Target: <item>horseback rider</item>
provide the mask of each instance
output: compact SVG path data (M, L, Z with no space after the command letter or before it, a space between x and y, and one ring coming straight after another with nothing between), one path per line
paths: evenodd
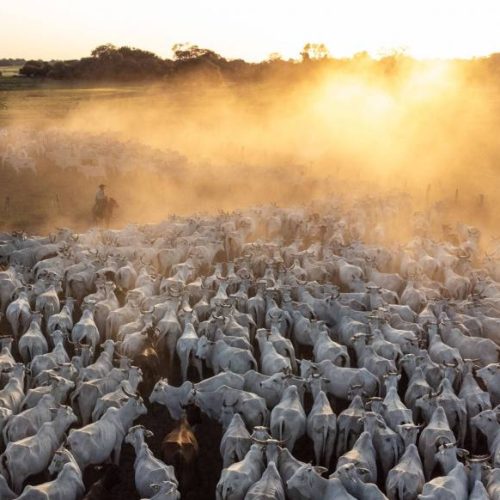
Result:
M100 184L97 192L95 198L95 213L98 214L103 214L104 211L106 206L107 201L107 197L105 191L106 185L102 184Z
M92 215L94 222L103 221L108 226L113 215L113 211L119 206L115 199L106 195L105 191L106 185L100 184L97 192L95 198L95 203L92 211Z

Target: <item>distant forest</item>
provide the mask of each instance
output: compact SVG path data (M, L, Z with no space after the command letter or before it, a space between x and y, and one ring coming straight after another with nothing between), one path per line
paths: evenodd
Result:
M13 58L0 58L0 66L4 67L13 66L20 66L25 64L26 60L25 59Z
M211 50L188 44L175 44L172 49L174 57L170 59L164 59L151 52L125 46L117 47L111 44L102 45L94 49L90 56L75 60L56 61L0 59L0 65L22 65L19 71L20 76L41 79L132 82L136 81L159 80L174 81L188 76L199 77L213 82L254 81L272 76L295 79L304 77L311 74L311 69L369 71L371 75L390 76L397 75L416 64L426 64L415 60L403 53L396 52L374 60L365 52L359 53L348 59L333 58L324 44L307 43L304 47L299 59L284 60L278 53L271 54L268 59L259 63L250 63L240 59L227 59ZM497 84L500 80L500 52L486 57L453 61L467 77L478 80L486 77Z

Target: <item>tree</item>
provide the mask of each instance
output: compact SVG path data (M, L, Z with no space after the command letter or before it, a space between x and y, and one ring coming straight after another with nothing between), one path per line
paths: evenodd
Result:
M22 68L20 68L19 73L22 75L29 77L44 77L48 74L51 69L51 65L47 62L34 60L31 60L26 62Z
M329 50L325 44L321 43L307 43L304 47L301 53L301 56L304 61L311 60L315 60L326 59L330 57Z
M224 60L224 58L215 52L211 50L203 48L193 44L187 43L177 43L172 46L172 52L174 53L175 59L181 61L201 58L203 57L207 59L214 60Z
M109 56L109 55L117 50L117 47L110 43L106 43L108 44L104 44L97 47L91 52L91 56L97 58Z
M276 52L271 52L268 57L268 61L272 62L277 61L282 61L283 59L282 55L280 53Z

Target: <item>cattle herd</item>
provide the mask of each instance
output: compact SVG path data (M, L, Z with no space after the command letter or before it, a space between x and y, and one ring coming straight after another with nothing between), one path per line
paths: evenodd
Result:
M460 223L441 227L424 213L413 214L405 229L410 235L404 243L390 239L406 200L400 197L347 210L331 202L296 208L258 207L238 212L182 218L173 216L158 224L128 226L119 230L92 229L79 235L62 228L44 238L19 232L0 234L0 345L0 499L109 499L122 473L123 453L133 453L135 498L171 500L182 498L327 500L500 499L500 270L500 257L485 251L485 236L475 227ZM222 461L211 491L196 489L200 479L207 425L220 429L216 451ZM164 435L155 435L142 423L152 412L173 423ZM101 479L89 483L89 473Z
M0 127L0 167L10 168L18 172L25 170L39 171L44 163L64 169L71 169L90 177L104 177L109 167L113 166L123 172L133 169L140 165L142 171L163 172L168 172L175 175L184 171L186 159L176 152L169 150L158 150L133 141L123 141L110 133L93 134L54 127L41 129L23 126Z

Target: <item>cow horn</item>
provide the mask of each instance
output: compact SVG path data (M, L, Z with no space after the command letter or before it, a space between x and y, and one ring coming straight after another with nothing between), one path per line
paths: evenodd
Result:
M491 454L486 454L484 455L470 455L467 459L467 461L472 462L484 462L488 461L492 458Z
M136 394L133 394L128 392L123 386L122 389L122 390L125 394L131 398L139 399L138 398L140 397Z
M444 435L441 435L437 437L435 442L436 442L437 445L440 446L444 444L449 443L451 442L449 438L448 437Z
M267 441L263 440L260 440L256 438L251 437L251 441L253 441L255 443L263 445L267 445L268 444Z

